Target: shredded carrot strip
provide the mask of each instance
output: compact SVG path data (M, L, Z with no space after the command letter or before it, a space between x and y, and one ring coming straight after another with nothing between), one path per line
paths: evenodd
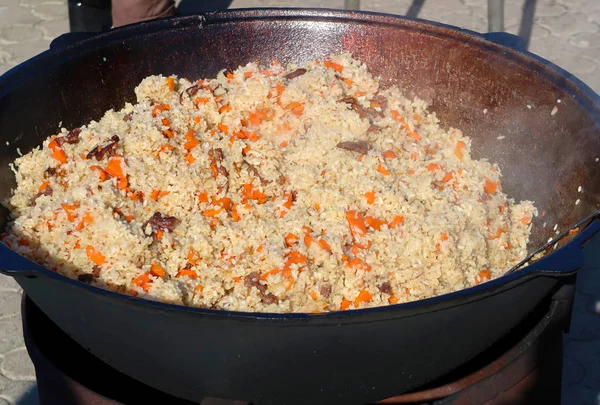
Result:
M376 198L375 193L374 191L369 191L364 194L364 195L366 199L368 204L372 204L374 203Z
M262 192L258 189L254 187L251 183L244 184L242 193L245 200L256 200L260 204L264 204L267 200L267 195Z
M210 209L203 211L203 215L207 216L208 217L214 217L220 214L220 213L223 209L222 207L218 207L214 209Z
M299 239L295 234L290 233L285 236L285 242L287 246L292 246L297 243L298 243Z
M498 229L495 235L492 236L488 239L492 240L500 238L502 234L507 232L507 229L503 227L502 227Z
M234 221L237 222L241 220L241 217L237 210L237 204L234 204L231 209L231 216Z
M397 216L393 218L389 225L390 228L395 229L399 226L403 225L405 220L403 216Z
M197 97L195 100L195 104L198 106L202 104L205 104L209 102L209 99L207 98L201 97Z
M364 288L359 294L355 300L354 302L354 306L357 307L362 302L368 302L372 299L373 295L366 290Z
M453 177L453 173L451 170L449 173L448 171L442 180L442 182L446 183L446 182L450 181Z
M227 125L220 123L217 126L217 127L221 133L228 134L229 129Z
M181 271L180 269L176 276L177 278L187 276L193 279L197 278L198 276L198 275L195 270L189 269L182 269Z
M208 196L207 192L200 192L197 197L200 203L201 202L208 202Z
M154 263L151 265L150 274L156 277L163 278L165 278L166 274L166 273L162 266L161 267L158 263Z
M196 159L195 158L191 153L187 153L184 158L188 165L190 165L194 163Z
M167 144L163 146L162 146L158 153L158 154L163 153L169 152L170 151L174 149L173 145Z
M350 267L358 269L363 270L366 272L370 272L371 270L371 266L364 262L360 259L359 258L355 258L351 260L346 264Z
M362 215L354 210L349 210L346 214L347 221L348 221L351 233L354 239L357 236L363 236L367 233L367 229L365 225L364 219Z
M455 155L461 160L463 159L464 153L464 149L466 148L466 144L462 141L458 141L456 146L454 150Z
M437 164L429 164L427 167L428 171L433 171L440 170L442 169L440 165L436 163Z
M66 164L68 160L67 159L65 152L63 151L61 147L56 140L52 140L49 144L48 146L52 151L52 156L62 164Z
M76 225L76 230L80 230L84 228L86 226L92 223L93 223L93 217L91 213L89 212L85 212L87 213L84 213L83 217L80 222Z
M140 287L145 291L149 291L151 287L150 282L151 284L151 279L147 273L145 273L137 277L132 280L132 283Z
M391 304L396 304L400 301L399 300L397 297L393 296L392 296L388 298L388 302Z
M387 150L383 152L383 156L390 159L397 158L397 154L392 150Z
M332 69L337 72L340 73L344 70L344 67L342 65L335 63L331 61L325 60L323 63L325 67Z
M261 275L260 278L261 280L265 280L271 275L275 275L281 272L281 270L277 268L272 270L271 270Z
M167 77L166 80L168 88L172 91L175 90L175 83L174 78L171 77Z
M521 218L520 222L526 225L530 223L531 221L531 217L526 217L528 216Z
M219 113L222 114L226 112L228 112L232 110L232 107L228 104L223 106L219 109Z
M491 194L495 193L498 187L499 183L500 182L494 182L489 179L490 178L485 178L485 181L484 190L487 194Z
M297 116L302 116L302 115L304 111L304 104L300 102L294 102L292 103L288 104L286 108L290 110L291 110L292 113Z
M88 258L98 265L102 265L106 262L105 257L92 246L88 245L85 250L86 250L86 254Z
M200 144L200 141L195 138L195 132L193 129L189 129L186 134L185 138L187 142L184 144L184 148L189 151Z
M153 107L152 114L155 118L157 116L159 112L166 111L170 110L170 105L166 104L161 104L163 105L158 104Z
M365 223L370 227L378 231L380 231L382 226L387 224L387 222L370 216L366 216L368 217L365 217Z
M76 221L74 220L78 217L77 216L74 212L75 211L79 208L79 204L71 204L63 203L61 205L65 212L67 216L68 221L71 222Z
M240 139L246 139L251 141L255 141L259 140L259 138L255 133L243 130L241 130L234 133L235 136Z
M124 159L120 156L113 156L109 161L104 171L111 176L119 179L121 178L125 178L125 173L123 169Z
M483 282L491 279L491 272L487 269L483 269L485 270L481 270L475 279L475 282L477 285L483 283Z
M382 174L388 176L386 175L390 175L390 174L389 170L382 165L383 164L378 164L377 171Z
M352 303L352 302L346 299L342 299L342 302L340 308L342 310L346 310Z
M48 186L49 186L50 182L46 181L44 181L40 187L39 186L38 192L41 193L45 191Z

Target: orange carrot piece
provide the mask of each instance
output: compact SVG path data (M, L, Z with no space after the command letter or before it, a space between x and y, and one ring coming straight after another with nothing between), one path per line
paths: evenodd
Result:
M342 79L347 86L351 88L353 84L353 81L350 79L348 78L344 78Z
M201 285L197 285L194 289L194 295L198 294L202 292L204 287Z
M63 203L61 205L65 212L67 216L67 218L69 222L74 222L77 217L77 215L73 212L79 208L79 204L71 204Z
M207 216L208 217L215 217L220 214L220 213L223 209L222 207L218 207L214 209L210 209L203 211L203 215Z
M255 200L260 204L264 204L267 200L267 195L262 192L258 189L254 187L251 183L246 183L243 187L242 193L245 200Z
M352 302L346 299L342 299L342 302L340 308L342 310L346 310L352 303Z
M261 275L260 278L261 280L265 280L271 275L275 275L281 272L281 269L276 268L276 269L271 270Z
M227 105L223 105L219 110L219 113L222 114L226 112L228 112L232 110L232 108L228 103Z
M417 122L417 124L421 124L423 120L423 118L420 114L416 113L414 113L413 116L413 120Z
M228 79L232 79L234 78L234 74L231 72L227 72L226 76Z
M47 181L44 181L40 187L39 187L38 191L39 193L43 193L49 185L51 183Z
M217 127L221 133L228 134L229 129L227 125L220 123L217 126Z
M150 286L151 280L148 274L146 273L145 273L137 277L132 280L132 283L140 287L146 291L146 292L150 290L151 286L151 284Z
M398 298L394 296L390 296L388 299L388 302L393 305L393 304L397 304L399 301L399 299Z
M434 164L429 164L427 167L428 171L433 171L440 170L442 169L440 165L436 163Z
M372 299L373 295L366 290L364 288L359 294L355 300L354 302L354 306L357 307L362 302L368 302Z
M184 158L184 159L188 165L190 165L194 163L196 159L195 158L191 153L187 153Z
M188 255L187 256L188 262L194 266L196 266L198 261L200 260L200 256L198 252L197 252L192 248L190 247L188 251Z
M177 278L187 276L192 279L196 279L198 276L198 275L195 270L189 269L180 269L176 276Z
M248 145L246 145L242 150L242 155L245 156L246 156L251 149L252 148Z
M492 236L488 239L492 240L500 238L502 234L507 232L507 229L504 227L500 227L497 231L495 235Z
M199 116L195 116L193 119L195 123L200 123L201 121L201 117Z
M286 108L290 110L291 110L292 113L297 116L302 116L304 109L304 104L300 102L292 102L294 103L290 103Z
M463 159L464 153L464 149L466 148L466 144L462 141L458 141L456 146L454 150L454 154L461 160Z
M491 279L491 272L487 269L483 269L485 270L481 270L475 279L475 282L477 285L483 283L483 282Z
M220 199L215 199L213 196L212 200L212 204L218 206L220 206L227 210L230 210L232 204L232 200L230 198L226 197L224 197Z
M285 87L282 85L278 83L276 85L277 97L281 97L281 96L285 90Z
M236 204L234 204L231 209L231 216L234 221L235 222L239 222L241 219L241 217L237 210L238 205Z
M285 241L286 245L290 247L297 243L298 243L299 239L295 234L290 233L285 236Z
M174 78L171 77L167 77L166 80L168 88L172 91L175 90L175 83Z
M403 225L404 223L404 216L395 216L391 222L390 222L389 226L391 229L395 229L399 226Z
M91 245L87 245L85 250L86 250L86 256L96 264L100 266L106 263L105 257L92 246Z
M87 213L84 213L83 217L80 222L76 225L76 230L80 230L82 229L93 222L93 217L91 213L89 212L85 212Z
M368 204L372 204L374 203L376 198L375 193L374 191L369 191L364 194L364 195L366 199Z
M387 224L387 222L370 216L366 216L364 220L367 225L377 231L380 231L382 226Z
M360 259L359 258L355 258L351 260L346 264L350 267L362 270L366 272L372 271L371 270L371 266L364 262Z
M123 167L124 163L124 159L120 156L113 156L109 161L104 171L111 176L119 179L121 178L125 178L125 173Z
M367 230L363 216L359 213L354 210L349 210L346 214L347 221L348 221L351 233L354 239L358 236L363 236L367 234Z
M520 222L526 225L530 223L531 221L531 217L530 217L524 216L526 217L521 218Z
M170 151L174 149L174 147L173 146L169 144L164 144L166 145L162 146L158 153L158 154L163 153L165 153Z
M62 164L66 164L68 160L67 159L65 152L63 151L61 147L56 140L52 140L49 144L48 146L52 151L52 156Z
M322 239L318 242L322 249L330 253L332 253L332 250L330 245L323 239Z
M386 175L390 175L390 174L389 170L382 165L383 164L378 164L377 171L382 174L388 176Z
M328 60L325 60L323 63L325 67L332 69L337 72L340 73L344 70L344 67L341 65Z
M494 182L490 180L490 179L486 177L485 180L484 190L487 194L491 194L495 193L498 187L499 183L500 182Z
M195 104L198 106L202 104L206 104L210 101L209 100L208 98L201 97L197 97L195 100Z
M151 265L150 274L156 277L163 278L165 278L166 274L164 268L157 263L154 263Z
M208 202L208 196L207 192L200 192L197 197L200 203L201 202Z
M451 170L449 173L448 171L442 180L442 182L446 183L446 182L450 181L453 177L453 173Z
M391 159L397 158L397 154L392 150L387 150L383 152L383 156L386 158Z

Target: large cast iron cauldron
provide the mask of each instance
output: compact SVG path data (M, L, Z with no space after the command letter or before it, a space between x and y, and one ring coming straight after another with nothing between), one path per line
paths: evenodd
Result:
M600 200L600 164L594 161L600 154L600 105L598 97L585 85L561 69L526 52L492 42L494 38L445 26L380 14L319 10L261 10L233 11L140 23L69 44L64 38L47 51L0 77L0 176L4 198L15 183L7 164L17 156L16 147L25 153L55 131L59 122L68 129L101 117L104 111L134 100L133 86L150 74L175 74L192 79L214 75L223 68L233 69L250 61L299 62L350 50L388 84L394 83L428 101L445 125L457 127L473 138L475 157L488 157L504 170L503 188L517 199L533 199L546 216L535 221L532 247L543 247L556 223L562 231L584 219L579 234L543 259L490 282L460 292L407 304L319 315L296 314L286 315L240 313L173 306L108 292L65 278L29 261L0 244L0 269L15 278L28 295L53 321L93 354L122 372L174 396L194 401L207 396L248 400L256 404L363 403L388 397L421 385L467 361L499 339L542 302L550 299L559 286L571 281L582 260L581 245L600 228L593 215Z

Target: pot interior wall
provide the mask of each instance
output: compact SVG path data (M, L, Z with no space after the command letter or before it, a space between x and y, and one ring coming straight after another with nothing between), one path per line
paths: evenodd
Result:
M233 12L144 24L107 34L82 46L67 48L43 56L0 78L0 198L7 198L15 178L7 165L17 156L16 148L25 153L58 130L60 122L66 129L82 125L93 119L99 119L107 109L122 107L126 101L135 102L133 88L145 77L152 74L175 74L192 79L212 76L222 69L232 69L252 61L268 63L275 59L284 63L326 58L331 53L349 51L366 63L375 74L380 75L384 86L395 84L430 103L445 127L456 127L472 138L475 157L486 157L500 166L504 174L503 189L517 200L530 199L546 215L535 220L531 247L537 248L553 235L554 224L564 229L594 211L600 201L600 164L594 161L600 154L599 108L593 95L541 63L467 34L441 27L383 16L350 14L355 20L341 19L338 12L278 11L262 12Z

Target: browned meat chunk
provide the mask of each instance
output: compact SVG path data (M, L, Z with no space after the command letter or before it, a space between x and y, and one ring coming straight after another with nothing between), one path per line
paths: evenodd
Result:
M363 155L367 153L370 148L371 150L371 145L368 143L364 141L345 141L347 142L342 142L337 144L338 148L354 152L357 152Z
M106 156L110 156L114 154L120 140L119 136L115 135L110 138L109 143L102 147L99 145L97 146L88 153L86 157L88 159L95 157L98 161L102 160Z
M307 71L307 70L303 68L299 68L294 71L284 76L286 79L291 80L297 77L304 75Z
M320 294L325 298L329 298L330 295L332 291L331 284L329 283L324 283L320 288Z
M164 230L173 231L176 226L180 223L180 220L175 217L171 216L164 216L159 212L155 212L153 216L144 224L144 228L149 224L154 231L160 230Z

